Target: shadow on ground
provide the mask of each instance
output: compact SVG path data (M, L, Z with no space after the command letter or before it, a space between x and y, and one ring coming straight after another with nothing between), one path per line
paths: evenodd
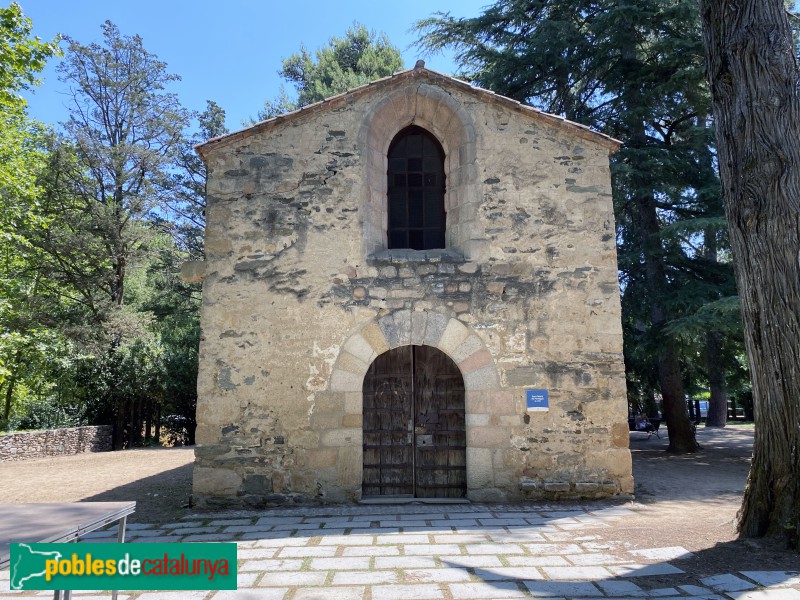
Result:
M677 455L666 452L669 442L665 428L660 439L637 432L630 433L630 446L632 457L636 500L645 503L664 501L706 501L710 502L729 501L739 502L743 493L751 460L753 437L753 429L724 428L714 429L698 428L697 438L702 450L688 455Z
M609 595L641 595L642 591L659 590L663 596L666 590L684 587L686 592L700 593L700 588L705 588L709 593L714 585L731 585L735 578L743 590L767 587L798 586L798 555L768 547L768 542L747 540L721 543L707 549L693 553L687 557L670 560L669 564L659 563L634 567L624 574L614 578L589 580L541 580L509 579L509 569L467 568L459 564L457 559L442 561L447 567L467 570L503 597L505 593L517 589L538 596L564 595L571 596L592 596L595 584ZM653 575L652 570L667 569L671 566L681 569L684 573L676 572ZM780 598L780 590L774 590L771 598Z
M733 531L733 518L745 485L751 454L753 431L730 428L724 430L698 430L698 439L704 449L687 457L665 453L669 441L632 432L630 439L638 501L645 504L609 527L591 531L600 536L592 551L632 557L626 552L638 548L678 549L678 554L654 565L618 564L624 569L609 579L556 581L530 580L510 569L474 568L459 564L458 557L449 557L448 567L467 570L502 597L507 592L540 595L566 594L567 588L574 591L567 595L586 595L594 583L608 595L626 595L634 584L643 590L712 585L705 579L723 574L733 574L749 586L797 584L798 554L784 550L779 540L737 540ZM191 485L191 463L101 493L85 499L99 501L137 500L139 521L166 523L184 516ZM348 505L339 507L278 508L267 511L243 511L235 516L257 517L267 512L274 516L297 514L305 516L408 513L443 507L369 507ZM451 520L461 513L469 520L469 511L504 510L525 513L552 513L541 524L557 520L579 507L572 503L534 503L526 505L459 505L447 509ZM299 536L335 535L322 529L310 531L270 531L263 534L265 539ZM459 525L459 532L483 535L486 528ZM585 502L580 508L595 512L610 504ZM513 528L509 528L502 541L515 542ZM193 515L193 519L210 520L218 515ZM565 543L579 531L566 531ZM689 554L681 556L682 548L689 548Z
M136 512L128 518L130 522L166 523L181 518L187 511L191 494L192 472L193 464L189 463L151 476L142 478L83 499L88 502L136 501Z

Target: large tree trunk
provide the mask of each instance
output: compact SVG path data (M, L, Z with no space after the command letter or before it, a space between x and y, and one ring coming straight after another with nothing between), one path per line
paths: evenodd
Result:
M661 351L657 358L657 367L665 420L668 429L669 441L668 452L677 453L691 453L699 449L691 422L688 415L678 351L675 340L661 331ZM662 300L666 293L666 277L663 260L663 250L661 241L655 200L651 194L643 194L637 200L638 222L645 265L645 270L651 306L651 323L654 330L659 333L663 328L667 320Z
M722 345L722 334L718 332L707 332L706 337L705 350L710 396L706 423L706 427L725 427L727 419L727 398L725 372L722 363L721 351Z
M668 452L677 453L690 453L699 450L692 424L688 416L679 360L676 345L672 339L665 337L663 341L663 349L662 354L658 359L658 371L664 411L664 416L668 429L669 441Z
M754 0L737 4L720 0L700 0L708 73L713 96L721 177L743 315L746 345L751 369L755 409L755 440L753 460L739 519L739 533L744 536L780 535L785 527L800 530L800 78L791 31L782 0Z
M723 337L720 332L711 331L706 334L705 349L706 368L710 392L710 397L706 423L706 427L725 427L727 419L727 399L725 375L725 370L722 363L722 343ZM704 257L711 262L718 263L718 253L716 231L709 227L704 233Z
M661 351L657 358L657 368L666 424L668 429L669 441L668 452L689 453L699 449L687 412L678 350L674 339L662 332L667 319L663 301L667 292L667 281L664 263L664 252L655 198L649 173L640 165L631 177L632 191L632 203L635 208L639 235L639 241L643 257L651 316L651 327L661 338L660 343ZM647 146L646 124L642 119L639 108L645 104L639 81L630 82L624 92L630 110L625 113L625 126L629 147L642 152ZM634 63L638 60L635 44L638 33L631 27L626 46L621 49L622 60Z
M7 425L10 418L13 396L18 378L23 353L23 349L18 349L14 356L10 370L11 374L8 378L6 383L4 408L3 413L3 420Z

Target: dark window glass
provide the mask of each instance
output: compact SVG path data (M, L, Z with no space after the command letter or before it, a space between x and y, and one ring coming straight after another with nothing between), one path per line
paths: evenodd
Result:
M439 172L442 168L439 158L425 158L424 161L424 171L430 173L435 173Z
M425 217L424 215L425 221L430 227L441 227L444 223L444 213L441 206L428 196L428 192L426 192L424 205Z
M409 198L409 227L421 228L424 227L425 223L423 211L425 210L423 198L419 197L420 198Z
M406 235L407 230L397 230L391 231L390 229L389 238L389 248L408 248L407 233Z
M423 137L420 132L420 134L410 134L407 138L406 145L407 143L407 150L408 156L422 156L423 147L422 145Z
M407 162L408 164L408 171L411 172L411 171L418 172L422 171L422 158L408 158Z
M396 199L391 202L390 203L389 224L390 228L403 228L407 227L407 216L406 203L405 199L398 200Z
M444 153L437 139L422 128L411 126L398 133L390 146L388 154L388 203L389 223L388 238L389 248L431 249L444 248L446 217L444 207L445 179L444 168Z
M424 243L427 248L443 248L445 240L444 237L444 230L426 229L424 232Z

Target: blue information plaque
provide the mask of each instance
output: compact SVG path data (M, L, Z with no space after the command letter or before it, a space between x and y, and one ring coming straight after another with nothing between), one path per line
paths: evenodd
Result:
M526 399L527 411L548 411L549 407L548 389L528 389L526 392Z

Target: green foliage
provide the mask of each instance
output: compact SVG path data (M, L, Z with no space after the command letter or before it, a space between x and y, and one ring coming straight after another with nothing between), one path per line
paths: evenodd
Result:
M0 428L46 428L90 422L114 425L118 446L150 443L160 433L177 443L193 443L198 338L199 286L183 284L178 277L180 262L201 253L205 168L191 149L192 143L223 132L224 112L212 102L199 118L200 133L188 135L189 114L165 88L177 77L166 72L166 65L144 49L140 38L123 36L112 23L103 25L104 44L83 45L70 39L65 60L58 70L71 88L71 115L59 136L28 120L21 105L0 115L0 236ZM187 210L180 216L173 210L178 206ZM169 431L166 423L176 423L176 431Z
M265 102L264 108L258 113L257 120L263 120L292 111L389 75L403 68L401 52L391 44L385 34L378 36L363 25L355 23L346 32L344 38L332 37L326 46L317 50L314 57L303 45L299 51L282 60L280 75L294 86L298 98L293 101L282 87L278 99Z
M64 181L70 196L77 200L69 206L76 211L74 217L87 220L81 231L90 231L104 247L110 263L104 283L110 302L117 306L123 305L126 268L147 243L147 228L140 225L149 214L165 204L171 193L169 171L183 139L183 131L189 122L189 116L174 94L164 91L168 85L180 78L167 72L166 65L144 49L140 36L123 36L115 25L107 21L103 26L104 45L83 45L70 38L64 61L59 67L62 80L70 86L72 104L69 121L63 126L76 163L65 162Z
M430 51L454 49L461 77L496 92L600 130L624 142L622 149L611 158L622 300L626 369L631 399L636 403L662 392L658 366L670 347L677 349L684 371L707 377L704 356L705 333L723 331L734 346L740 343L741 322L735 318L736 289L727 244L710 113L710 97L705 79L698 7L693 0L644 0L633 4L625 0L499 0L474 18L456 18L441 12L417 24L421 47ZM728 352L730 370L737 368Z
M48 368L46 357L60 346L61 339L51 335L38 316L52 312L52 298L39 274L40 255L29 242L28 234L35 229L44 229L49 225L46 220L37 218L35 209L40 191L37 180L46 162L45 140L46 132L43 126L30 120L26 114L25 102L17 93L36 84L35 74L43 68L46 59L58 52L57 39L47 44L31 36L31 21L25 18L19 5L14 3L7 8L0 8L0 396L0 427L7 427L14 407L24 398L40 401L43 396L32 383L47 383L41 376Z
M718 331L735 335L741 335L742 328L741 319L741 310L738 296L730 296L701 304L697 310L683 317L675 318L666 325L664 329L666 334L682 337L690 342L696 336L709 331Z
M31 399L24 399L20 402L21 410L15 412L12 419L8 421L8 430L13 431L36 430L43 430L82 425L83 420L80 408L73 406L62 406L50 398L35 397Z
M0 8L0 218L5 226L2 235L12 235L14 227L19 226L26 213L24 205L35 197L35 181L42 159L39 142L43 132L42 126L28 119L25 110L25 101L17 92L32 87L37 83L36 74L42 70L48 58L59 53L58 38L51 42L42 42L39 38L31 36L32 26L31 20L25 17L19 4L13 3L7 8Z
M225 123L225 111L213 101L207 101L206 111L194 115L198 124L198 129L195 134L184 139L178 152L176 162L177 169L170 175L171 181L172 196L167 203L169 210L164 219L154 215L153 219L165 230L170 231L180 249L187 251L191 259L202 259L204 255L203 237L205 226L205 194L206 168L204 163L194 150L195 145L228 133Z
M69 377L74 384L71 395L74 403L85 408L89 422L114 424L128 445L145 445L154 443L148 432L143 433L142 428L149 419L161 427L162 436L174 443L194 443L197 365L197 350L199 342L199 290L194 286L181 282L178 276L178 264L186 258L166 235L157 235L154 240L154 257L148 262L130 272L126 310L139 321L140 328L136 335L126 336L119 346L102 348L73 362ZM170 429L171 423L180 429L176 431ZM127 417L132 412L136 418Z
M13 1L8 8L0 8L0 113L24 106L24 100L16 93L24 89L29 89L37 84L36 74L43 69L48 59L58 53L58 38L50 42L43 42L37 37L31 37L32 21L23 15L21 6Z

